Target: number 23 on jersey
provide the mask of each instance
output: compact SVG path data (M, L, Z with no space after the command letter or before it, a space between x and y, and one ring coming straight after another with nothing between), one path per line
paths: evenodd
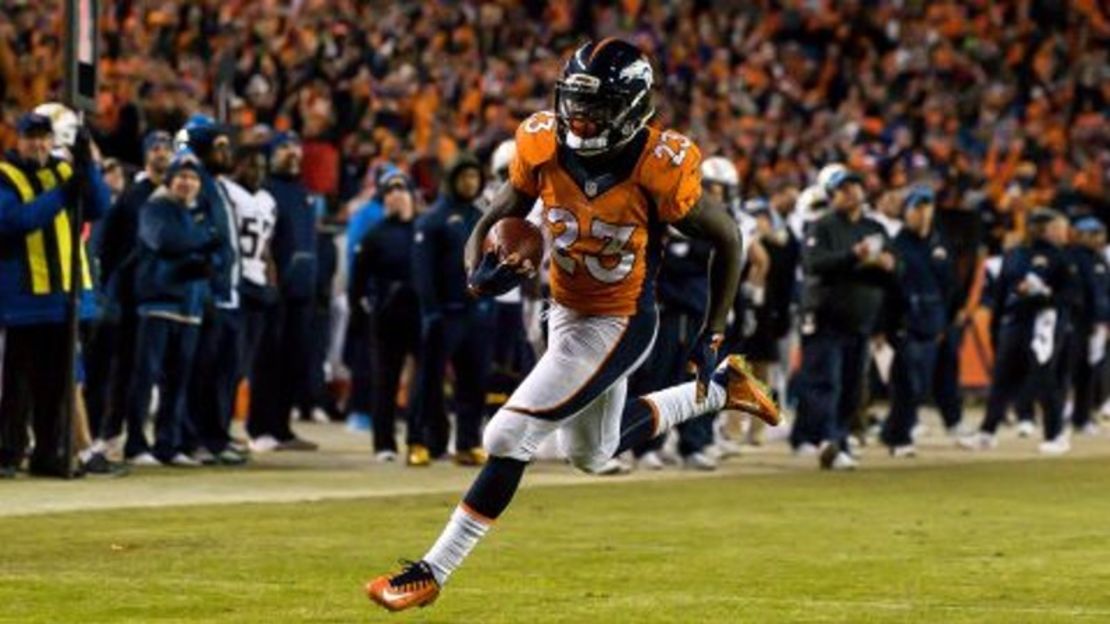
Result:
M570 275L575 275L582 267L595 279L603 283L612 284L623 280L631 273L636 255L625 247L631 239L636 229L635 225L613 224L600 219L587 217L589 224L586 236L582 236L577 218L573 212L564 208L552 207L546 211L546 219L553 233L552 247L552 260L559 269ZM581 247L581 253L574 252Z

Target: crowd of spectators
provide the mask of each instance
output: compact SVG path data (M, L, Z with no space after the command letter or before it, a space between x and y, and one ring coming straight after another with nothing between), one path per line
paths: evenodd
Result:
M898 215L910 186L927 185L938 211L960 211L975 223L954 240L959 288L971 289L980 248L998 254L1022 242L1035 208L1053 208L1073 218L1110 216L1110 138L1106 125L1110 93L1110 18L1096 0L1022 0L1014 2L808 1L732 3L690 2L361 2L354 0L202 0L195 2L130 0L104 6L99 110L87 120L107 174L117 176L120 189L148 153L143 139L156 130L177 131L197 112L212 115L235 129L237 143L259 145L295 130L305 153L299 181L322 202L329 222L342 222L382 196L383 172L397 166L415 190L417 207L433 203L451 163L467 153L485 162L527 114L550 107L552 89L566 55L585 39L621 35L636 43L653 58L657 79L657 124L687 133L706 155L724 156L737 168L743 198L766 201L787 218L797 193L815 182L820 168L835 161L858 173L870 203ZM62 2L8 1L0 21L0 148L16 143L16 120L38 103L57 98L62 74Z
M530 112L549 106L551 89L565 54L584 39L626 33L654 57L659 73L660 124L687 132L709 154L727 155L738 164L747 193L763 195L788 180L798 186L812 180L821 164L837 159L866 174L869 190L925 175L938 183L941 206L986 204L1005 223L1031 204L1088 202L1106 208L1105 108L1110 97L1109 19L1096 0L1024 0L1013 2L759 2L728 4L701 2L363 2L340 0L175 2L131 0L105 7L100 109L91 122L104 152L138 166L142 138L148 128L178 128L191 113L203 110L247 127L258 123L297 130L306 139L309 187L340 202L358 193L371 163L406 163L427 195L434 195L436 172L460 148L485 156ZM7 147L17 113L56 95L62 62L60 2L12 2L0 22L0 99L3 103L0 145Z

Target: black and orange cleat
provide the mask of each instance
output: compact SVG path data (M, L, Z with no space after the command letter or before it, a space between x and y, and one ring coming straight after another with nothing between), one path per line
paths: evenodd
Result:
M749 364L742 355L728 355L715 374L717 381L726 389L726 401L724 409L732 409L753 415L772 427L780 424L782 419L779 409L766 385L755 376Z
M382 607L392 612L402 611L415 607L425 607L431 605L438 598L440 587L428 563L424 561L415 562L402 560L403 569L397 574L380 576L367 583L366 592L369 598Z

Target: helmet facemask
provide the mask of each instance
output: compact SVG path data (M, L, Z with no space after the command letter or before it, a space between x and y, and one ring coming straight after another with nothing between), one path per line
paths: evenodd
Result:
M593 156L617 149L632 139L654 113L649 100L650 91L646 88L637 91L608 89L608 93L602 92L600 80L594 76L579 73L571 75L555 84L555 109L558 126L558 136L566 147L583 156ZM573 131L571 122L585 120L597 129L591 136L581 136Z

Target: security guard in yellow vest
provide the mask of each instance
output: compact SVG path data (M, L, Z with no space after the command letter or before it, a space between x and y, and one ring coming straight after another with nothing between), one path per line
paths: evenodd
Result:
M84 196L84 217L98 219L109 207L109 191L92 159L88 135L83 130L72 150L72 163L51 154L53 143L51 119L30 112L19 119L17 145L0 160L0 327L7 333L0 401L0 479L13 477L26 452L28 420L34 423L35 449L30 464L30 473L58 477L66 473L69 459L63 455L61 416L66 393L64 374L67 354L66 308L67 294L76 283L81 290L78 311L81 319L89 319L94 312L93 284L84 246L73 249L71 211L79 194ZM80 254L77 275L71 275L72 253Z

